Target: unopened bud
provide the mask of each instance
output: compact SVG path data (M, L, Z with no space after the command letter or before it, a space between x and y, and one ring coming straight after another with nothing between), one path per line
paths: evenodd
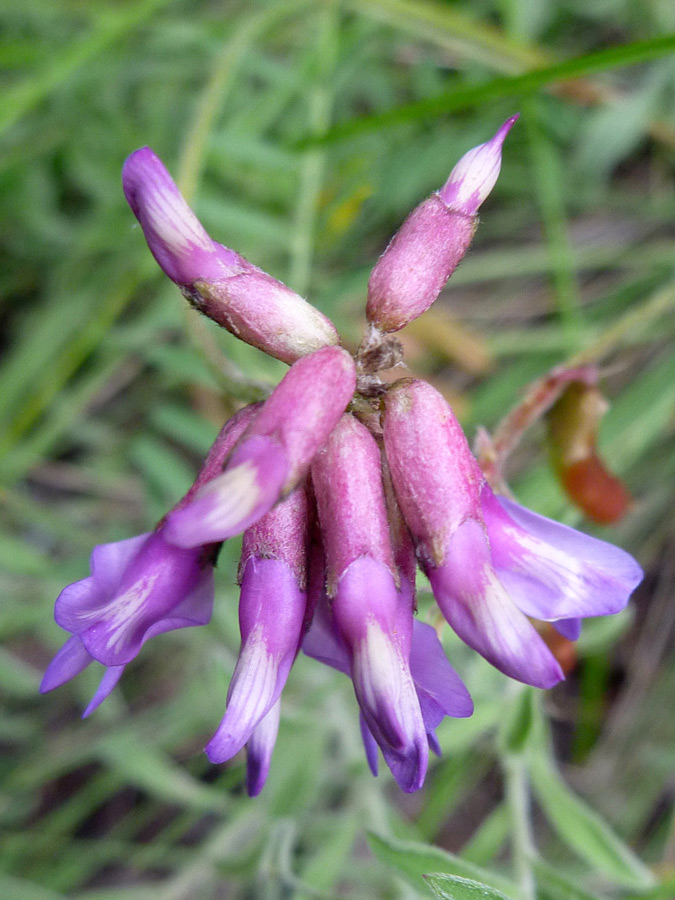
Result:
M472 149L463 156L452 170L448 179L438 194L449 208L470 215L475 214L492 190L498 178L501 166L502 146L507 135L519 116L516 114L507 119L491 140Z
M130 155L123 168L123 186L126 198L142 227L150 249L163 271L177 284L194 307L242 340L289 364L322 347L339 343L339 335L330 320L287 286L253 265L235 252L212 240L186 202L162 162L148 146Z
M497 179L501 163L501 147L508 132L517 118L517 114L506 121L491 140L470 151L458 162L444 186L412 211L375 265L369 281L366 313L370 324L387 333L397 331L426 311L434 302L468 249L477 227L476 211L491 191Z
M336 347L326 347L296 362L257 412L228 459L223 473L209 481L199 490L189 504L170 513L166 520L167 540L181 547L191 547L229 539L258 521L279 499L292 491L306 474L314 456L327 439L353 396L356 383L355 365L347 350Z

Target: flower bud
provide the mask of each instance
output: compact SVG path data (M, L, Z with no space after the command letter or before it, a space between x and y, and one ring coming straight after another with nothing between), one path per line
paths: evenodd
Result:
M304 477L316 452L324 443L353 396L356 380L354 363L347 351L336 347L326 347L296 362L264 403L229 458L223 474L204 485L190 504L169 514L166 524L167 539L179 546L188 547L224 540L241 532L260 518L283 496L289 493Z
M403 790L413 791L422 786L428 762L428 747L426 731L409 666L413 619L409 596L404 598L398 591L396 566L390 541L378 446L366 428L350 415L344 415L312 465L312 476L325 554L328 596L332 598L331 611L335 626L348 655L354 690L368 730L381 748L389 766Z
M369 323L384 333L398 331L429 308L438 297L446 282L467 251L477 227L477 210L494 186L500 169L502 143L518 116L512 116L490 141L471 150L458 162L444 186L412 211L375 265L369 281L366 313Z
M537 515L504 498L495 496L485 481L453 412L440 394L423 381L402 380L386 393L383 427L385 447L398 502L416 544L418 559L428 577L440 609L459 636L505 674L538 687L550 687L563 677L562 670L527 617L554 622L565 635L576 631L578 618L617 612L625 606L631 591L643 577L638 564L624 551Z
M192 305L242 340L289 364L323 346L339 344L339 336L331 321L293 291L234 252L211 239L184 199L165 167L149 147L143 147L129 156L123 168L123 190L132 210L142 226L149 248L162 269L179 286Z
M241 596L239 607L239 619L242 643L234 673L229 688L226 712L216 732L207 745L206 752L212 762L224 762L233 756L247 744L257 727L278 701L299 648L304 629L307 602L306 587L306 557L308 538L308 505L305 491L299 488L244 533L240 569Z

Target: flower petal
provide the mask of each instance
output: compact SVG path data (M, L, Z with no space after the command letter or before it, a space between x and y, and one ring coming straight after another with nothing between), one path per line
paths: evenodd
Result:
M446 619L460 637L501 671L509 676L538 687L549 688L565 677L559 665L531 624L510 598L491 565L490 550L484 531L478 522L468 519L455 532L449 541L443 564L436 568L429 568L428 573L434 595Z
M42 695L62 685L73 678L82 671L92 662L92 658L77 635L73 635L65 643L50 662L43 677L39 690Z
M213 242L184 199L162 162L149 147L143 147L131 154L124 164L122 175L124 193L131 208L141 225L150 249L161 268L177 284L188 285L199 279L221 279L240 272L239 258L231 251Z
M574 641L578 640L581 632L581 618L571 618L569 619L559 619L552 622L553 626L558 633L569 640Z
M424 694L435 701L445 715L456 717L467 717L473 714L473 702L467 689L457 673L448 661L435 629L419 621L414 619L413 636L410 657L410 667L412 676L419 695Z
M167 616L160 620L150 627L143 637L143 643L160 634L187 627L199 626L208 624L212 615L214 599L214 584L213 567L209 565L202 570L197 584L193 591Z
M326 603L320 602L315 610L310 627L302 643L302 649L304 654L349 676L350 668L349 655L341 639L334 629Z
M508 499L495 496L486 485L483 491L482 504L491 545L493 563L502 582L521 611L530 616L550 621L616 613L626 606L631 592L642 579L643 573L636 561L622 549L534 513Z
M367 762L370 770L373 776L377 777L378 773L378 746L368 726L362 713L360 711L359 720L360 730Z
M166 520L165 535L167 540L180 547L197 547L208 543L223 541L240 533L263 516L279 498L288 473L288 460L284 451L275 439L258 436L247 438L234 453L223 474L209 481L198 493L191 503L170 513Z
M152 533L148 532L137 536L120 541L105 544L97 545L92 552L90 560L91 572L98 588L104 591L111 592L117 589L126 569Z
M110 694L119 681L126 667L124 664L120 666L108 667L102 678L98 688L89 704L83 713L81 718L86 718L91 715Z
M275 745L279 726L281 701L277 700L253 731L246 745L247 757L246 785L248 795L253 798L260 793L266 781L269 771L272 753Z
M452 209L469 214L474 214L492 190L498 178L501 166L502 145L509 131L519 116L515 113L498 130L492 139L468 151L458 162L453 169L447 181L439 193L444 202Z
M427 736L429 747L436 756L441 757L442 755L442 750L436 735L434 731L428 731Z
M406 793L410 793L420 789L423 785L428 765L428 756L429 744L425 733L422 739L416 737L412 743L401 750L394 750L387 746L381 746L384 758L400 788Z
M246 745L255 729L279 698L281 691L278 687L278 661L267 649L260 633L252 635L241 649L229 688L226 712L213 736L204 750L212 763L221 763L230 759Z
M147 533L126 540L95 546L90 558L91 575L64 588L56 600L54 613L55 621L65 630L76 635L90 626L97 610L101 610L110 600L117 590L126 570L148 540L151 534Z
M116 593L105 604L92 611L81 611L79 615L86 628L79 631L82 642L93 657L107 666L118 666L128 662L137 655L150 629L175 610L196 587L201 580L203 571L199 551L184 550L166 543L161 532L156 532L146 542L128 567Z

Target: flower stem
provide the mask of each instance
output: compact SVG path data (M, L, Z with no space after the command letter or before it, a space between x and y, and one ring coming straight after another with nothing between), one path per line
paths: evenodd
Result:
M511 837L512 857L515 875L521 891L521 900L536 900L536 885L532 865L532 861L535 851L530 818L530 801L529 782L525 760L522 755L510 754L501 759L505 780L506 798L512 823Z

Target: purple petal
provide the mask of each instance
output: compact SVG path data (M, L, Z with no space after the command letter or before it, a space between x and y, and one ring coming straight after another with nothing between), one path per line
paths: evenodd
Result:
M538 687L549 688L565 677L559 665L531 624L511 600L491 566L489 546L484 531L478 522L468 519L455 532L449 541L443 565L437 568L429 568L428 574L435 597L446 619L463 641L482 655L497 668L509 676Z
M574 641L578 640L581 632L581 618L571 618L569 619L559 619L552 622L553 626L558 633L569 640Z
M161 532L156 532L144 545L128 567L116 593L106 604L91 611L83 611L79 614L86 628L79 631L82 642L93 657L108 666L117 666L127 663L138 653L148 631L175 610L199 584L203 573L199 552L183 550L166 543Z
M203 569L196 587L170 614L150 627L143 637L143 643L160 634L183 628L207 625L212 615L214 599L214 589L213 566L208 566Z
M39 690L42 695L60 686L73 678L82 671L92 662L92 658L77 635L73 635L65 643L50 662L43 677Z
M119 681L125 669L125 665L107 668L91 701L82 714L82 718L88 718L110 694Z
M95 617L96 611L102 609L115 594L126 570L150 537L148 533L125 540L96 546L91 555L90 561L91 575L64 588L56 600L54 614L55 620L63 629L73 633L78 633L89 627Z
M427 734L428 743L430 748L434 754L440 758L442 755L442 750L436 735L434 731L429 731Z
M636 561L622 549L536 514L509 500L494 495L486 485L482 498L485 520L492 548L493 562L502 582L521 611L530 616L544 620L570 619L616 613L626 606L631 592L642 579L643 573Z
M247 439L235 450L223 474L208 482L197 494L193 502L170 513L166 520L165 535L167 540L180 547L195 547L214 542L220 542L240 533L267 513L280 497L289 469L288 459L285 452L275 439L262 436L254 436Z
M519 116L516 114L508 119L499 129L491 140L472 149L465 154L454 167L446 183L439 193L444 202L453 209L471 215L475 213L492 190L498 178L501 166L501 152L505 138Z
M272 753L275 745L279 726L281 701L278 700L255 728L246 745L247 758L246 786L249 797L255 797L260 793L266 781L269 771Z
M302 643L302 651L308 656L349 676L350 668L349 655L332 622L328 608L326 603L320 603L315 610L310 627Z
M130 155L124 164L122 176L124 193L134 214L141 224L150 249L161 268L175 283L189 285L199 279L216 281L236 274L242 269L237 255L213 242L184 199L162 162L149 147L143 147Z
M378 777L378 745L368 727L362 713L359 713L359 720L360 730L365 752L367 762L372 775Z
M297 652L303 628L307 597L299 588L291 568L281 560L250 557L244 569L239 614L242 645L228 693L228 701L225 714L216 732L205 749L212 762L222 762L232 757L246 744L257 725L279 699Z
M214 763L221 763L231 758L244 747L256 727L280 697L278 660L268 652L260 635L253 635L241 649L231 681L226 712L217 730L205 748L209 760Z
M429 746L426 733L421 736L417 735L412 743L400 751L394 750L386 746L381 746L384 758L400 788L406 793L410 793L420 789L423 785L428 765L428 752Z
M126 569L133 559L150 536L151 531L128 539L96 546L92 552L90 560L91 573L98 589L105 592L111 592L117 589Z
M415 619L413 627L413 635L410 659L410 667L412 676L419 694L423 693L436 702L445 715L456 717L467 717L473 714L473 702L467 689L454 669L448 661L435 629Z

